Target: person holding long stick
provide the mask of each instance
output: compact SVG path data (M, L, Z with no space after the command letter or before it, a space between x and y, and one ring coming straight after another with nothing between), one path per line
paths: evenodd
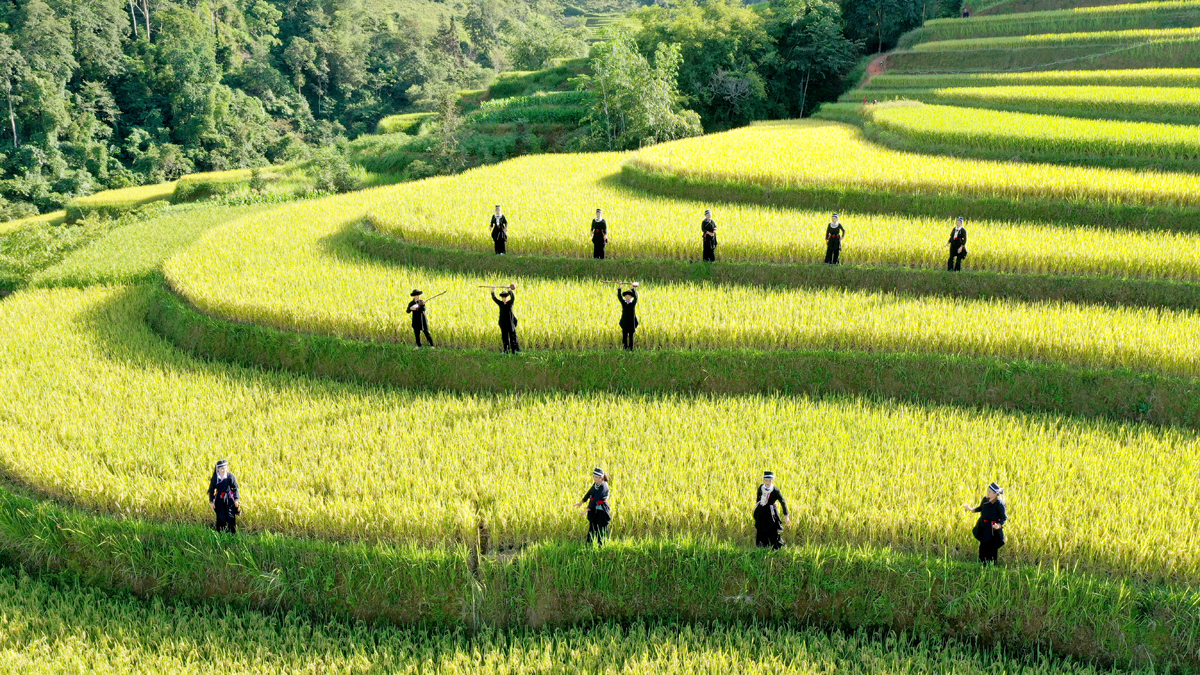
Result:
M597 208L594 219L591 224L591 237L593 245L593 259L605 259L605 247L608 241L607 228L607 224L602 215L602 209Z
M825 235L827 243L827 250L825 260L825 264L838 265L842 241L845 235L845 228L840 224L838 214L833 213Z
M427 307L426 301L422 298L422 291L415 289L410 294L411 301L408 305L406 312L411 315L412 327L414 332L416 343L415 349L420 349L422 346L421 337L423 333L430 348L435 348L429 331L426 311Z
M602 282L615 284L617 288L617 296L622 308L622 316L619 322L622 332L622 340L623 348L627 351L634 351L634 336L639 323L636 310L638 300L637 289L639 282L628 282L629 289L622 291L627 282Z
M715 251L718 244L716 232L717 226L713 219L711 210L706 209L704 213L704 219L701 224L703 244L703 260L707 262L715 262Z
M973 535L979 542L979 560L985 567L993 564L997 561L999 548L1005 545L1004 526L1007 520L1006 505L1003 495L1004 489L993 481L987 488L986 494L978 507L973 507L968 503L962 504L968 512L979 513L979 518L973 529Z
M594 468L593 473L593 484L577 504L577 508L586 505L586 513L589 524L587 542L590 546L594 542L598 545L602 546L608 534L611 516L609 475L599 468Z
M504 353L518 353L520 349L516 333L517 319L513 313L515 298L515 284L510 284L498 296L495 292L496 286L490 286L492 299L499 309L499 323Z
M494 242L494 252L498 255L505 255L506 251L506 244L508 237L507 228L508 222L506 218L502 213L501 207L498 203L495 207L495 211L491 218L490 226L491 236Z

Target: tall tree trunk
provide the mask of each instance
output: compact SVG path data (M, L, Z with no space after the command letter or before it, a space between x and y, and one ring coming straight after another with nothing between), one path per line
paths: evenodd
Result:
M8 91L8 104L10 119L10 123L13 136L13 145L14 149L18 147L18 141L17 130L15 122L15 116L12 104L11 87L11 82Z
M133 29L135 40L138 39L138 23L136 18L135 11L134 0L129 0L129 9L131 17L131 21Z
M150 0L142 0L143 5L142 10L144 15L145 25L145 31L148 43L151 39L150 16Z
M805 71L804 83L802 89L802 94L800 108L800 117L803 117L806 103L807 90L811 76L811 69Z

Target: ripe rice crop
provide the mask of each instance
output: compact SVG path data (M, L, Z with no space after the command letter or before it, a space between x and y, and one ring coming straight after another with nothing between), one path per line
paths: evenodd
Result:
M244 492L245 523L257 528L326 537L398 540L416 544L474 541L476 522L482 517L496 545L534 540L577 540L584 530L582 517L569 507L587 487L591 466L602 465L613 475L617 535L639 537L682 534L749 542L751 496L763 468L776 470L792 510L792 542L868 544L971 559L970 517L955 505L978 497L980 486L994 479L1007 486L1013 520L1005 559L1079 566L1148 578L1198 578L1200 547L1183 533L1200 517L1200 493L1181 488L1200 468L1195 432L1056 417L841 399L822 401L777 396L677 397L602 395L475 396L366 388L194 360L173 349L144 326L148 289L99 289L23 291L0 303L0 402L0 468L45 495L109 513L191 522L212 517L202 494L214 459L228 456ZM1121 518L1110 517L1112 503L1122 504Z
M1047 153L1068 157L1084 155L1105 158L1121 156L1189 161L1200 160L1200 127L1195 126L1101 120L1087 120L1069 117L995 111L935 105L867 106L864 115L880 129L896 134L917 144L934 145L946 144L1014 154Z
M109 190L72 200L66 207L66 220L71 223L93 214L105 217L115 217L151 202L163 200L171 200L175 193L176 181ZM251 173L244 168L235 170L190 174L182 178L183 181L222 181L247 177Z
M49 224L54 225L59 225L65 222L65 211L61 210L3 222L0 222L0 236L31 225Z
M1071 70L1007 73L929 74L915 74L886 72L872 77L866 89L932 89L954 87L969 87L995 85L1039 85L1043 86L1056 85L1082 86L1089 85L1113 86L1190 87L1200 87L1200 68L1148 68L1144 69L1109 70Z
M1200 88L1180 87L1054 86L981 86L977 87L953 87L929 90L856 90L843 95L841 101L854 102L867 98L882 100L897 99L1034 113L1065 115L1093 118L1151 121L1182 124L1200 123Z
M919 42L1057 33L1173 28L1200 24L1200 3L1195 0L1176 0L1163 2L1148 2L1092 7L1079 7L1054 11L971 17L967 22L957 18L930 19L920 28L907 34L900 40L899 48L907 48Z
M405 310L408 290L455 291L437 302L435 321L442 345L464 348L491 347L495 344L495 306L476 286L514 282L523 287L518 304L526 346L556 350L616 347L619 309L612 287L581 280L525 278L505 279L416 268L399 268L362 257L342 234L346 219L355 219L354 205L372 197L366 193L270 211L217 229L166 263L165 272L170 285L200 310L218 318L257 323L284 329L356 338L407 341L412 339ZM658 285L642 301L642 346L660 348L716 348L734 346L761 349L845 348L1040 359L1087 366L1125 367L1177 375L1200 375L1197 350L1200 322L1189 312L1160 312L1149 309L1115 309L1064 304L905 298L888 294L835 290L786 290L700 283L674 283ZM1127 340L1135 332L1145 339Z
M1190 38L1127 43L1101 43L1035 44L1028 46L995 46L977 49L923 50L901 50L890 53L885 61L888 72L947 73L961 73L1027 70L1095 70L1161 68L1167 64L1174 68L1200 68L1200 39Z
M1082 44L1104 44L1145 43L1157 41L1180 40L1188 40L1200 38L1200 27L1180 28L1119 30L1023 35L946 40L916 44L912 47L912 51L949 51L954 50L1017 49L1030 47L1063 46Z
M530 675L552 672L609 672L630 675L738 674L759 675L815 675L833 671L867 675L909 672L951 672L961 675L982 675L999 671L1016 675L1096 675L1106 671L1068 659L1009 655L998 650L895 634L882 638L786 626L668 625L640 623L625 627L607 623L567 629L466 632L404 628L361 622L316 620L301 614L264 613L212 605L171 604L106 594L94 589L33 579L0 571L0 615L5 616L5 630L0 633L0 673L17 675L76 671L81 664L112 675L143 675L150 663L156 675L294 674L299 672Z
M975 197L1002 197L1025 201L1040 199L1148 206L1200 207L1200 177L1178 173L1145 173L1121 170L985 161L931 156L890 150L865 142L858 127L835 122L807 120L759 124L723 133L651 147L637 153L629 164L640 170L736 189L741 185L765 187L777 193L789 190L805 191L815 186L840 189L863 188L886 193L921 194L932 192ZM746 152L745 148L771 148L772 152ZM722 156L721 164L710 163L708 157ZM996 88L977 88L988 92Z
M101 236L96 240L72 252L59 262L32 275L30 284L41 286L77 286L100 283L118 283L144 279L157 273L164 259L170 254L194 241L205 232L215 226L239 216L265 210L271 206L259 204L250 206L176 206L160 215L120 227Z
M527 156L460 174L392 188L343 208L368 208L368 219L378 230L410 243L492 252L489 219L494 203L502 202L509 224L509 253L588 258L592 255L589 224L596 207L604 207L610 235L608 257L695 260L700 255L699 226L704 208L711 207L719 224L719 256L722 261L814 262L824 259L823 230L830 214L732 203L707 204L643 194L612 185L628 155L618 154ZM1047 227L1042 223L971 222L971 233L982 244L972 250L971 267L999 271L1123 276L1200 280L1200 238L1189 234L1144 234L1086 228ZM848 215L854 247L853 260L859 264L935 267L944 265L951 214L942 219L860 214ZM305 220L322 217L320 208L297 207L306 211Z

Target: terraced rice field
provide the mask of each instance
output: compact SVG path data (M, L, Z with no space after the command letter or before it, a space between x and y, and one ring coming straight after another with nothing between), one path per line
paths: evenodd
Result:
M1200 205L1200 177L1183 173L1141 173L1132 171L972 160L892 151L864 141L860 130L848 124L813 120L758 124L733 131L656 146L640 151L629 164L645 172L678 176L716 187L747 185L778 189L807 190L814 186L863 189L893 193L927 193L1034 200L1096 201L1105 204L1194 208ZM770 145L772 153L744 153L739 148ZM717 166L704 160L716 153L726 158Z
M1179 124L1195 124L1200 121L1200 90L1188 87L1078 86L1060 86L1013 86L951 87L929 90L871 90L867 92L851 91L842 97L843 101L853 102L862 98L877 100L905 99L970 107L992 108L1002 110L1119 120L1137 120Z
M1191 162L1200 159L1200 126L1081 119L1070 117L1007 112L947 106L902 104L850 108L864 114L881 130L895 134L919 146L939 146L966 147L994 153L1012 153L1016 155L1054 155L1068 157L1090 157L1101 160L1123 157Z
M0 466L40 493L103 512L177 522L204 520L208 507L197 495L215 458L230 457L243 488L245 510L254 528L333 538L360 538L428 544L473 541L478 518L488 524L494 544L577 539L586 525L571 505L582 495L594 464L611 471L621 537L648 537L683 534L744 542L757 472L773 466L792 505L792 540L884 545L936 555L971 547L960 502L978 499L980 486L994 479L1007 485L1021 523L1007 557L1161 578L1197 578L1200 550L1177 533L1200 515L1200 499L1183 485L1195 471L1197 439L1192 431L1130 427L1104 422L853 400L820 401L781 396L717 397L642 397L613 394L479 396L378 390L196 361L175 351L145 327L146 288L120 289L24 291L0 304L0 327L11 342L0 358L7 421ZM1128 505L1119 519L1103 516L1112 499ZM1108 498L1079 504L1080 496L1096 493ZM1072 527L1081 517L1094 523L1089 529ZM884 492L893 506L876 508Z
M1001 85L1010 86L1028 85L1033 86L1077 86L1194 87L1200 86L1200 68L1147 68L1122 70L1079 70L950 74L918 74L885 72L872 78L866 84L865 89L929 89Z
M918 145L922 153L881 148L853 125L817 119L763 124L625 153L526 157L466 173L283 206L186 206L120 226L28 278L0 307L0 556L59 581L0 568L0 672L66 671L80 664L116 672L315 671L376 672L1096 672L1096 666L1042 656L1053 651L1160 670L1195 667L1200 548L1189 534L1200 517L1198 429L1113 419L1071 407L1082 392L1060 391L1058 407L975 406L969 392L945 406L865 387L866 395L630 393L599 370L647 363L617 352L619 306L605 271L635 268L656 276L640 287L638 347L702 372L727 355L775 365L797 352L833 362L850 351L868 365L911 356L912 379L965 361L990 370L954 392L990 389L1027 372L1070 372L1075 383L1168 382L1185 402L1200 372L1200 307L1187 304L1200 280L1200 176L1186 167L1200 154L1200 99L1200 1L1184 0L928 24L884 63L900 65L829 111ZM437 353L403 351L399 367L463 363L462 380L537 378L553 363L580 361L578 390L476 394L449 375L414 389L327 379L316 365L345 354L401 354L399 348L334 350L326 336L406 345L412 334L404 308L411 288L449 293L430 304ZM942 274L952 218L966 211L971 236L963 287L1063 286L1053 300L882 289L884 273ZM965 502L977 503L988 481L1004 484L1011 518L999 568L979 573ZM819 270L828 211L841 210L856 284L754 284L765 269ZM790 506L789 552L750 551L754 490L764 469L774 469ZM216 458L229 458L242 486L243 532L231 541L197 529L213 517L202 491ZM615 542L596 554L577 545L587 525L574 507L598 465L612 475ZM515 283L524 354L499 355L495 308L480 285ZM108 192L78 201L69 215L115 213L172 196L175 184ZM164 284L196 317L189 335L153 331L150 316ZM283 355L265 371L206 358L203 331L215 325L229 350ZM511 224L505 276L490 271L488 215L501 202ZM712 207L721 230L716 268L698 262L702 211ZM596 207L606 210L612 260L590 261L589 222ZM972 151L1070 155L1079 166L963 158ZM1114 156L1177 162L1172 172L1091 167ZM351 623L348 617L406 623L415 617L468 625L460 632ZM480 627L516 616L519 625L587 621L587 628L519 631ZM885 638L777 626L786 621L890 631ZM830 385L880 376L817 365L810 377ZM786 607L755 596L754 574L781 581ZM1148 420L1159 401L1131 393L1126 420ZM190 604L108 597L85 583L156 598L176 593ZM863 97L927 99L931 105L853 106ZM755 626L687 623L708 616L755 619ZM182 183L221 182L234 174L190 176ZM997 650L942 641L958 633ZM275 353L255 341L266 335L288 347ZM353 362L338 372L367 372L380 364ZM1079 289L1108 287L1103 305ZM1006 73L1028 67L1096 69ZM1145 298L1178 298L1168 309Z
M365 208L365 220L379 231L411 244L491 253L489 215L496 201L503 201L511 239L509 250L515 254L591 258L590 224L595 208L604 208L610 236L606 255L620 259L696 260L700 255L700 222L705 208L712 208L719 226L720 256L722 261L792 263L821 261L824 254L823 232L830 213L728 202L705 203L650 195L619 186L620 169L628 154L531 156L449 177L439 178L342 202L347 215ZM1200 241L1192 234L1163 233L1151 239L1140 233L1081 227L1049 227L1039 222L971 221L971 228L989 242L971 259L973 268L1000 271L1194 280L1200 268ZM843 214L854 251L846 256L856 264L931 267L943 263L945 243L954 218L925 218L886 214ZM313 223L328 216L308 207L297 207L295 220ZM1186 148L1186 140L1172 147ZM1176 156L1189 156L1182 148Z

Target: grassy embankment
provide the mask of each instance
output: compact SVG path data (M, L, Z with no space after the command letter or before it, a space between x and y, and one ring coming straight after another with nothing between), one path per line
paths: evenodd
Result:
M151 662L157 674L222 675L234 671L284 675L315 668L346 673L430 672L445 675L479 672L482 667L494 675L528 675L552 669L575 672L610 670L629 674L724 673L816 675L829 669L860 674L951 671L965 675L981 675L997 668L1018 675L1095 675L1100 669L1071 660L1039 655L1016 655L989 648L907 635L879 637L862 632L844 636L808 629L763 625L736 627L709 623L693 627L664 622L641 622L624 628L611 625L555 630L487 630L481 634L388 627L344 620L321 621L291 613L232 611L221 607L140 601L55 580L39 580L0 571L0 610L7 619L0 641L0 674L56 671L66 663L82 663L115 675L140 675Z

